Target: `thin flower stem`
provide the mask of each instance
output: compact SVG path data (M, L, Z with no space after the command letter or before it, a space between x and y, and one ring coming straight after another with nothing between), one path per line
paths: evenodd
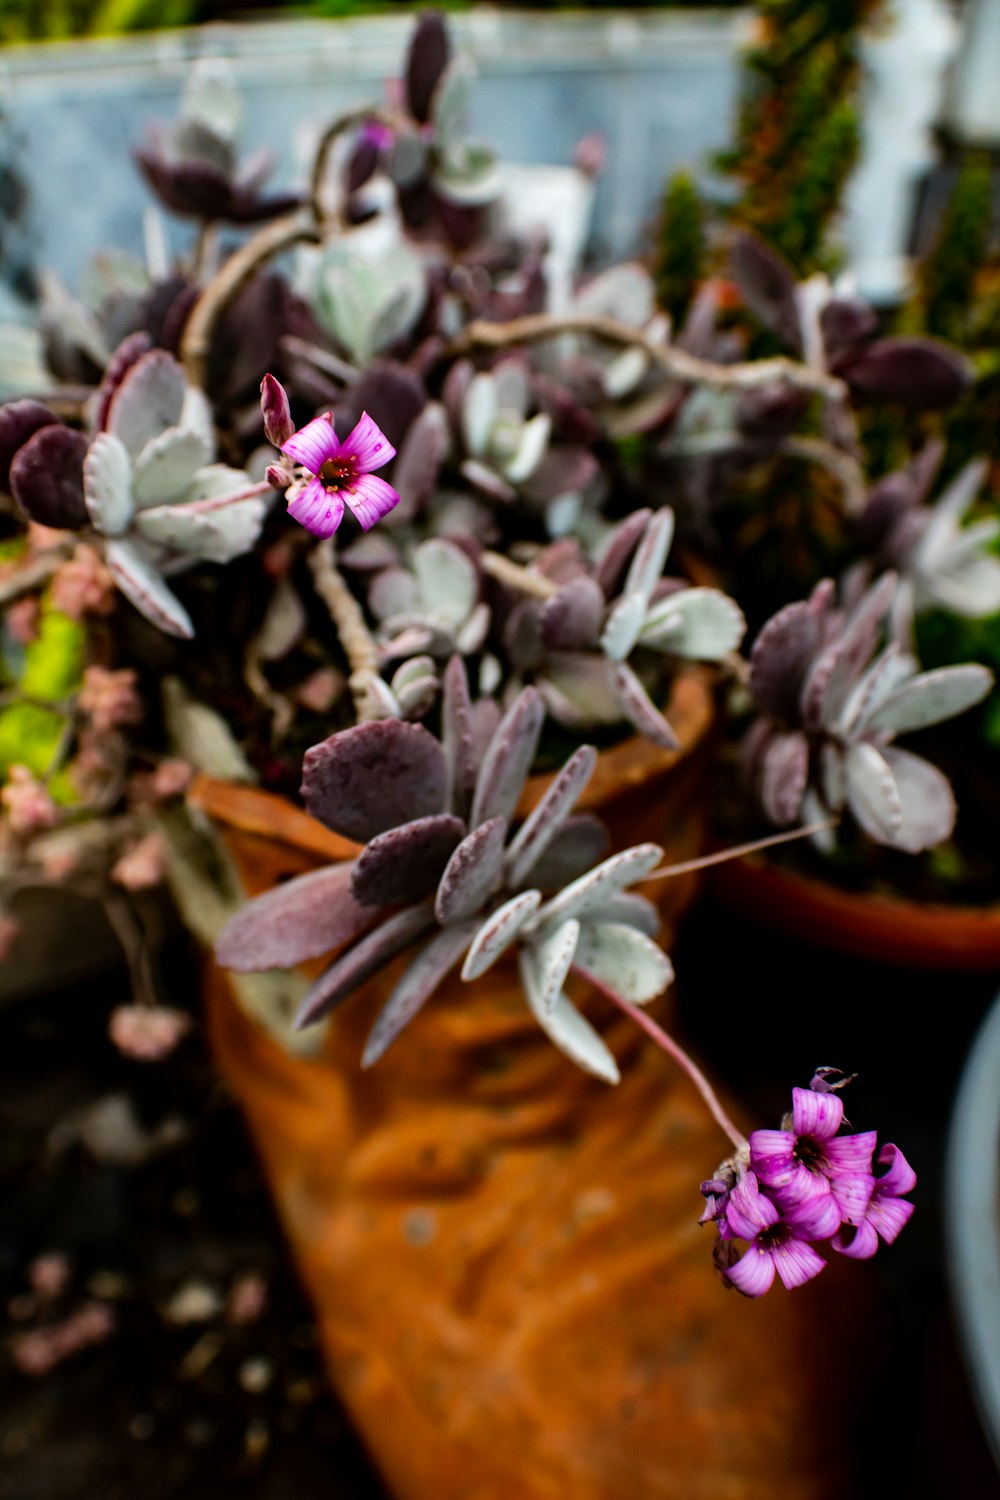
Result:
M688 384L740 390L754 389L776 383L836 400L844 398L845 386L840 379L782 356L745 363L722 365L697 357L674 345L662 345L646 338L641 330L607 317L581 314L555 317L545 314L535 314L501 323L476 319L449 345L447 353L456 357L478 348L497 349L521 343L531 343L568 334L587 335L613 344L644 349L650 359L664 374Z
M480 553L479 562L483 571L500 582L540 600L549 600L559 591L557 584L532 568L525 567L500 554L490 551Z
M649 1016L642 1008L631 1003L588 973L586 978L643 1030L691 1079L714 1119L739 1152L748 1147L747 1140L727 1114L708 1079L682 1047Z
M798 840L836 827L840 819L829 818L789 831L773 835L668 867L658 869L643 877L643 881L682 875L734 860L759 851Z
M321 237L319 228L297 211L273 221L260 230L226 261L205 288L188 317L180 347L180 361L191 384L203 389L216 322L228 304L258 268L277 255L301 243L318 243Z
M317 592L329 611L351 670L349 681L359 723L378 716L367 687L373 678L378 676L378 653L376 643L365 621L361 608L336 565L332 539L326 538L314 549L309 560Z

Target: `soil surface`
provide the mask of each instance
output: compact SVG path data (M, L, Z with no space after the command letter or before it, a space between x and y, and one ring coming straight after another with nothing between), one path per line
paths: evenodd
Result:
M0 1010L0 1500L245 1500L388 1500L325 1382L312 1323L235 1106L216 1077L197 1025L167 1061L149 1065L123 1059L106 1037L109 1010L127 998L123 974ZM1000 1489L971 1407L947 1305L941 1245L942 1160L948 1113L963 1058L998 978L952 980L849 963L777 940L704 903L690 916L675 954L684 1025L709 1057L718 1056L720 1023L727 1032L728 1077L763 1125L777 1123L793 1083L807 1081L817 1062L859 1071L848 1102L852 1123L901 1144L919 1174L916 1215L897 1245L857 1274L874 1280L882 1318L872 1346L885 1374L857 1459L857 1485L844 1500L889 1495L924 1500L961 1489L990 1500ZM195 1011L193 969L183 953L164 978L173 1004Z

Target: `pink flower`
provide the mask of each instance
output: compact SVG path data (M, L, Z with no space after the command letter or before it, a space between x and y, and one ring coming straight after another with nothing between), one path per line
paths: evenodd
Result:
M886 1144L878 1154L878 1163L888 1169L875 1182L865 1217L851 1233L850 1228L837 1234L833 1241L834 1248L842 1254L859 1259L869 1259L877 1252L879 1236L887 1244L893 1243L913 1213L913 1205L902 1197L916 1186L917 1176L895 1144Z
M726 1279L747 1297L756 1297L768 1292L777 1274L787 1290L799 1286L816 1276L827 1263L800 1234L794 1225L783 1219L777 1206L760 1192L756 1177L749 1171L730 1192L727 1208L728 1229L738 1238L749 1242L748 1248L741 1258L725 1270Z
M51 602L56 609L79 622L85 614L108 615L114 607L114 581L110 571L94 547L81 543L75 550L71 559L62 565L53 576L51 587Z
M307 477L298 478L289 491L288 513L314 535L324 538L332 536L341 523L346 502L365 531L390 512L399 501L399 494L384 480L372 473L395 457L395 450L366 412L342 443L336 436L332 414L326 413L307 424L283 443L280 451L302 467Z
M759 1181L789 1219L798 1216L810 1237L825 1238L839 1227L836 1220L856 1225L863 1222L873 1188L872 1158L876 1140L875 1132L838 1136L845 1112L841 1098L836 1093L794 1088L791 1129L755 1131L750 1138L750 1164Z

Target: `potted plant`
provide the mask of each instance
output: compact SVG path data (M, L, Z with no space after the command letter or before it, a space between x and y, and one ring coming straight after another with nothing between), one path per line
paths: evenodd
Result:
M167 1047L183 1023L149 991L145 932L128 898L168 872L181 913L229 971L207 965L209 1032L248 1116L316 1310L333 1379L397 1494L715 1494L832 1493L846 1463L829 1373L802 1357L840 1307L837 1270L795 1299L761 1294L812 1281L830 1260L868 1257L906 1225L913 1174L898 1148L844 1125L843 1075L819 1068L778 1128L747 1131L668 1028L669 926L704 859L698 852L716 692L748 686L771 721L790 702L810 709L805 735L764 719L755 736L766 810L791 827L764 844L828 835L850 813L875 840L917 850L948 836L955 811L942 773L891 741L922 712L944 720L987 693L991 674L974 664L929 674L880 641L899 582L890 574L837 601L831 583L765 626L747 666L741 607L714 584L674 576L663 467L720 407L746 425L780 412L776 450L831 472L851 495L864 487L851 421L852 380L884 392L915 346L872 347L863 311L852 307L851 369L839 374L805 357L736 358L717 282L704 286L678 331L657 311L650 273L630 263L575 285L566 310L550 313L545 235L496 234L500 180L490 151L463 133L464 77L439 16L418 25L394 105L353 112L323 132L302 201L274 198L238 158L231 93L217 71L195 77L180 120L141 152L140 167L162 204L200 225L188 257L163 277L117 264L90 310L54 292L43 321L53 385L0 408L4 527L3 871L6 890L85 878L115 913L135 970L137 1000L112 1020L121 1046ZM917 385L962 385L964 364L946 345L920 344ZM725 1304L691 1206L699 1179L721 1282L746 1294ZM826 806L810 822L803 789L819 769ZM823 436L795 431L805 405L821 414ZM234 249L217 248L230 227L258 226Z

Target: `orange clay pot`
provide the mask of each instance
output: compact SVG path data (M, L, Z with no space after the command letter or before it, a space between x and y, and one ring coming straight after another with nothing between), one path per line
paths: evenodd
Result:
M728 1149L690 1085L629 1021L593 996L586 1007L622 1063L623 1081L615 1090L581 1072L551 1046L527 1011L513 962L501 962L479 983L446 982L371 1073L360 1072L361 1046L399 966L358 992L335 1016L319 1059L292 1058L239 1010L220 971L209 973L209 1026L218 1059L245 1110L300 1271L315 1306L331 1378L393 1494L401 1500L801 1500L845 1494L839 1394L848 1384L830 1347L846 1347L837 1269L790 1297L780 1289L755 1304L725 1292L710 1265L714 1231L699 1228L699 1185ZM673 755L634 740L602 756L585 801L606 815L617 848L648 838L663 843L670 859L691 857L700 842L699 755L711 725L711 699L701 675L682 677L668 711L685 747ZM354 848L286 804L265 794L201 782L193 798L219 827L251 894ZM692 887L679 879L648 887L662 904L668 948L672 922ZM528 786L533 801L545 786L540 777Z

